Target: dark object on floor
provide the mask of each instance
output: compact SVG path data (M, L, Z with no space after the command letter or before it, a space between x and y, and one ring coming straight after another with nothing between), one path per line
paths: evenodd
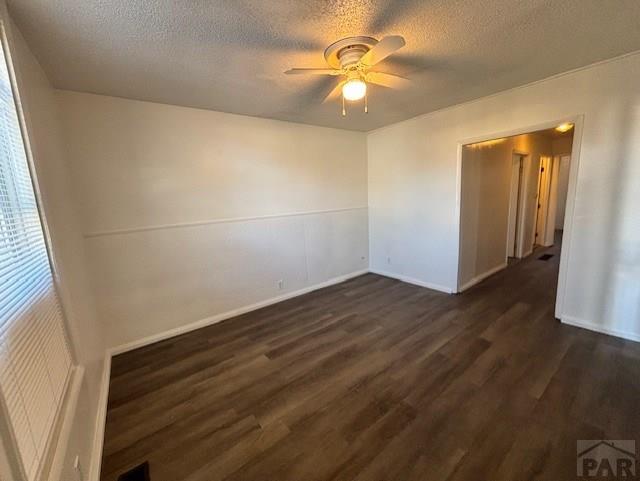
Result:
M123 474L118 477L118 481L150 481L149 472L149 465L146 461Z
M541 256L540 255L539 260L547 261L555 255L551 254L545 254Z

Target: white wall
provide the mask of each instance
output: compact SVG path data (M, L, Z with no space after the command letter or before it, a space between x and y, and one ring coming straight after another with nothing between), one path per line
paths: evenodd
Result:
M191 323L309 287L362 270L368 267L366 134L80 93L60 91L58 97L74 183L82 207L85 242L91 261L92 278L100 319L105 328L109 346L118 346L181 327ZM278 288L278 280L284 281L283 289Z
M369 197L370 265L373 270L382 270L448 289L455 290L457 274L458 224L456 213L457 191L457 162L459 145L471 139L494 138L515 130L526 131L549 122L584 115L570 249L570 255L567 259L567 288L563 306L563 320L625 336L640 339L640 224L637 206L640 198L640 83L628 81L640 76L640 55L636 54L413 119L372 132L368 137L369 169Z
M522 251L518 255L525 256L531 252L535 239L535 217L537 213L537 193L540 157L551 154L551 139L539 133L532 133L504 138L497 142L481 143L463 147L462 154L459 287L463 289L469 287L506 264L507 239L512 157L514 152L526 154L525 162L523 166L519 230L523 231L517 236L522 238Z
M573 141L573 135L568 135L570 136L565 136L552 139L552 151L553 155L567 155L571 153Z
M76 363L84 368L83 382L78 400L78 411L73 418L68 444L62 468L62 479L73 479L72 464L76 454L80 456L81 465L87 469L92 461L91 452L99 394L101 385L101 374L105 351L104 336L96 315L85 262L84 242L80 230L75 200L72 195L69 172L63 147L60 141L59 122L55 94L47 78L15 25L9 23L10 48L17 76L19 91L28 131L29 141L48 229L53 249L53 256L59 290Z

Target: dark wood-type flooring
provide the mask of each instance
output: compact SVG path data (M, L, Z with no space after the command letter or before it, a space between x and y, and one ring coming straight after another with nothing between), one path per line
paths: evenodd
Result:
M576 439L635 439L640 447L640 345L561 324L553 316L559 253L552 247L513 265L461 295L450 295L370 274L113 358L101 480L112 481L122 472L148 459L152 481L310 481L331 480L356 481L466 480L473 481L576 480ZM547 262L537 259L544 251L557 254Z

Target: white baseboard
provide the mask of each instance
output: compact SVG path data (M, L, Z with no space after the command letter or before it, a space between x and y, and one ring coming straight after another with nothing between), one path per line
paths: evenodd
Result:
M561 316L561 322L565 324L613 336L636 342L640 342L640 334L632 332L613 329L608 328L599 324L569 316Z
M473 278L458 289L458 292L462 292L468 289L494 274L506 268L508 264L506 262L499 265Z
M379 275L392 278L408 283L435 290L449 294L451 294L454 292L451 288L441 285L425 282L417 279L394 273L381 270L373 269L369 269L369 272Z
M349 279L368 273L370 270L364 269L330 279L321 283L310 286L278 296L212 316L172 329L112 348L108 352L113 356L180 335L208 326L212 325L227 319L234 317L314 291L326 287L343 282Z
M94 437L92 449L91 464L88 477L88 481L100 481L100 475L104 442L104 435L105 431L110 379L112 353L107 350L103 365L103 372L101 380L101 386L99 396L94 433Z

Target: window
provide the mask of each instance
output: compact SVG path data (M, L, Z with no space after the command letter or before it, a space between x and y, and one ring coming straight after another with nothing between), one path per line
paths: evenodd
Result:
M61 309L56 293L46 245L28 163L6 58L4 52L0 50L0 143L0 400L13 438L11 442L26 479L30 481L39 479L69 378L72 362L66 337Z

